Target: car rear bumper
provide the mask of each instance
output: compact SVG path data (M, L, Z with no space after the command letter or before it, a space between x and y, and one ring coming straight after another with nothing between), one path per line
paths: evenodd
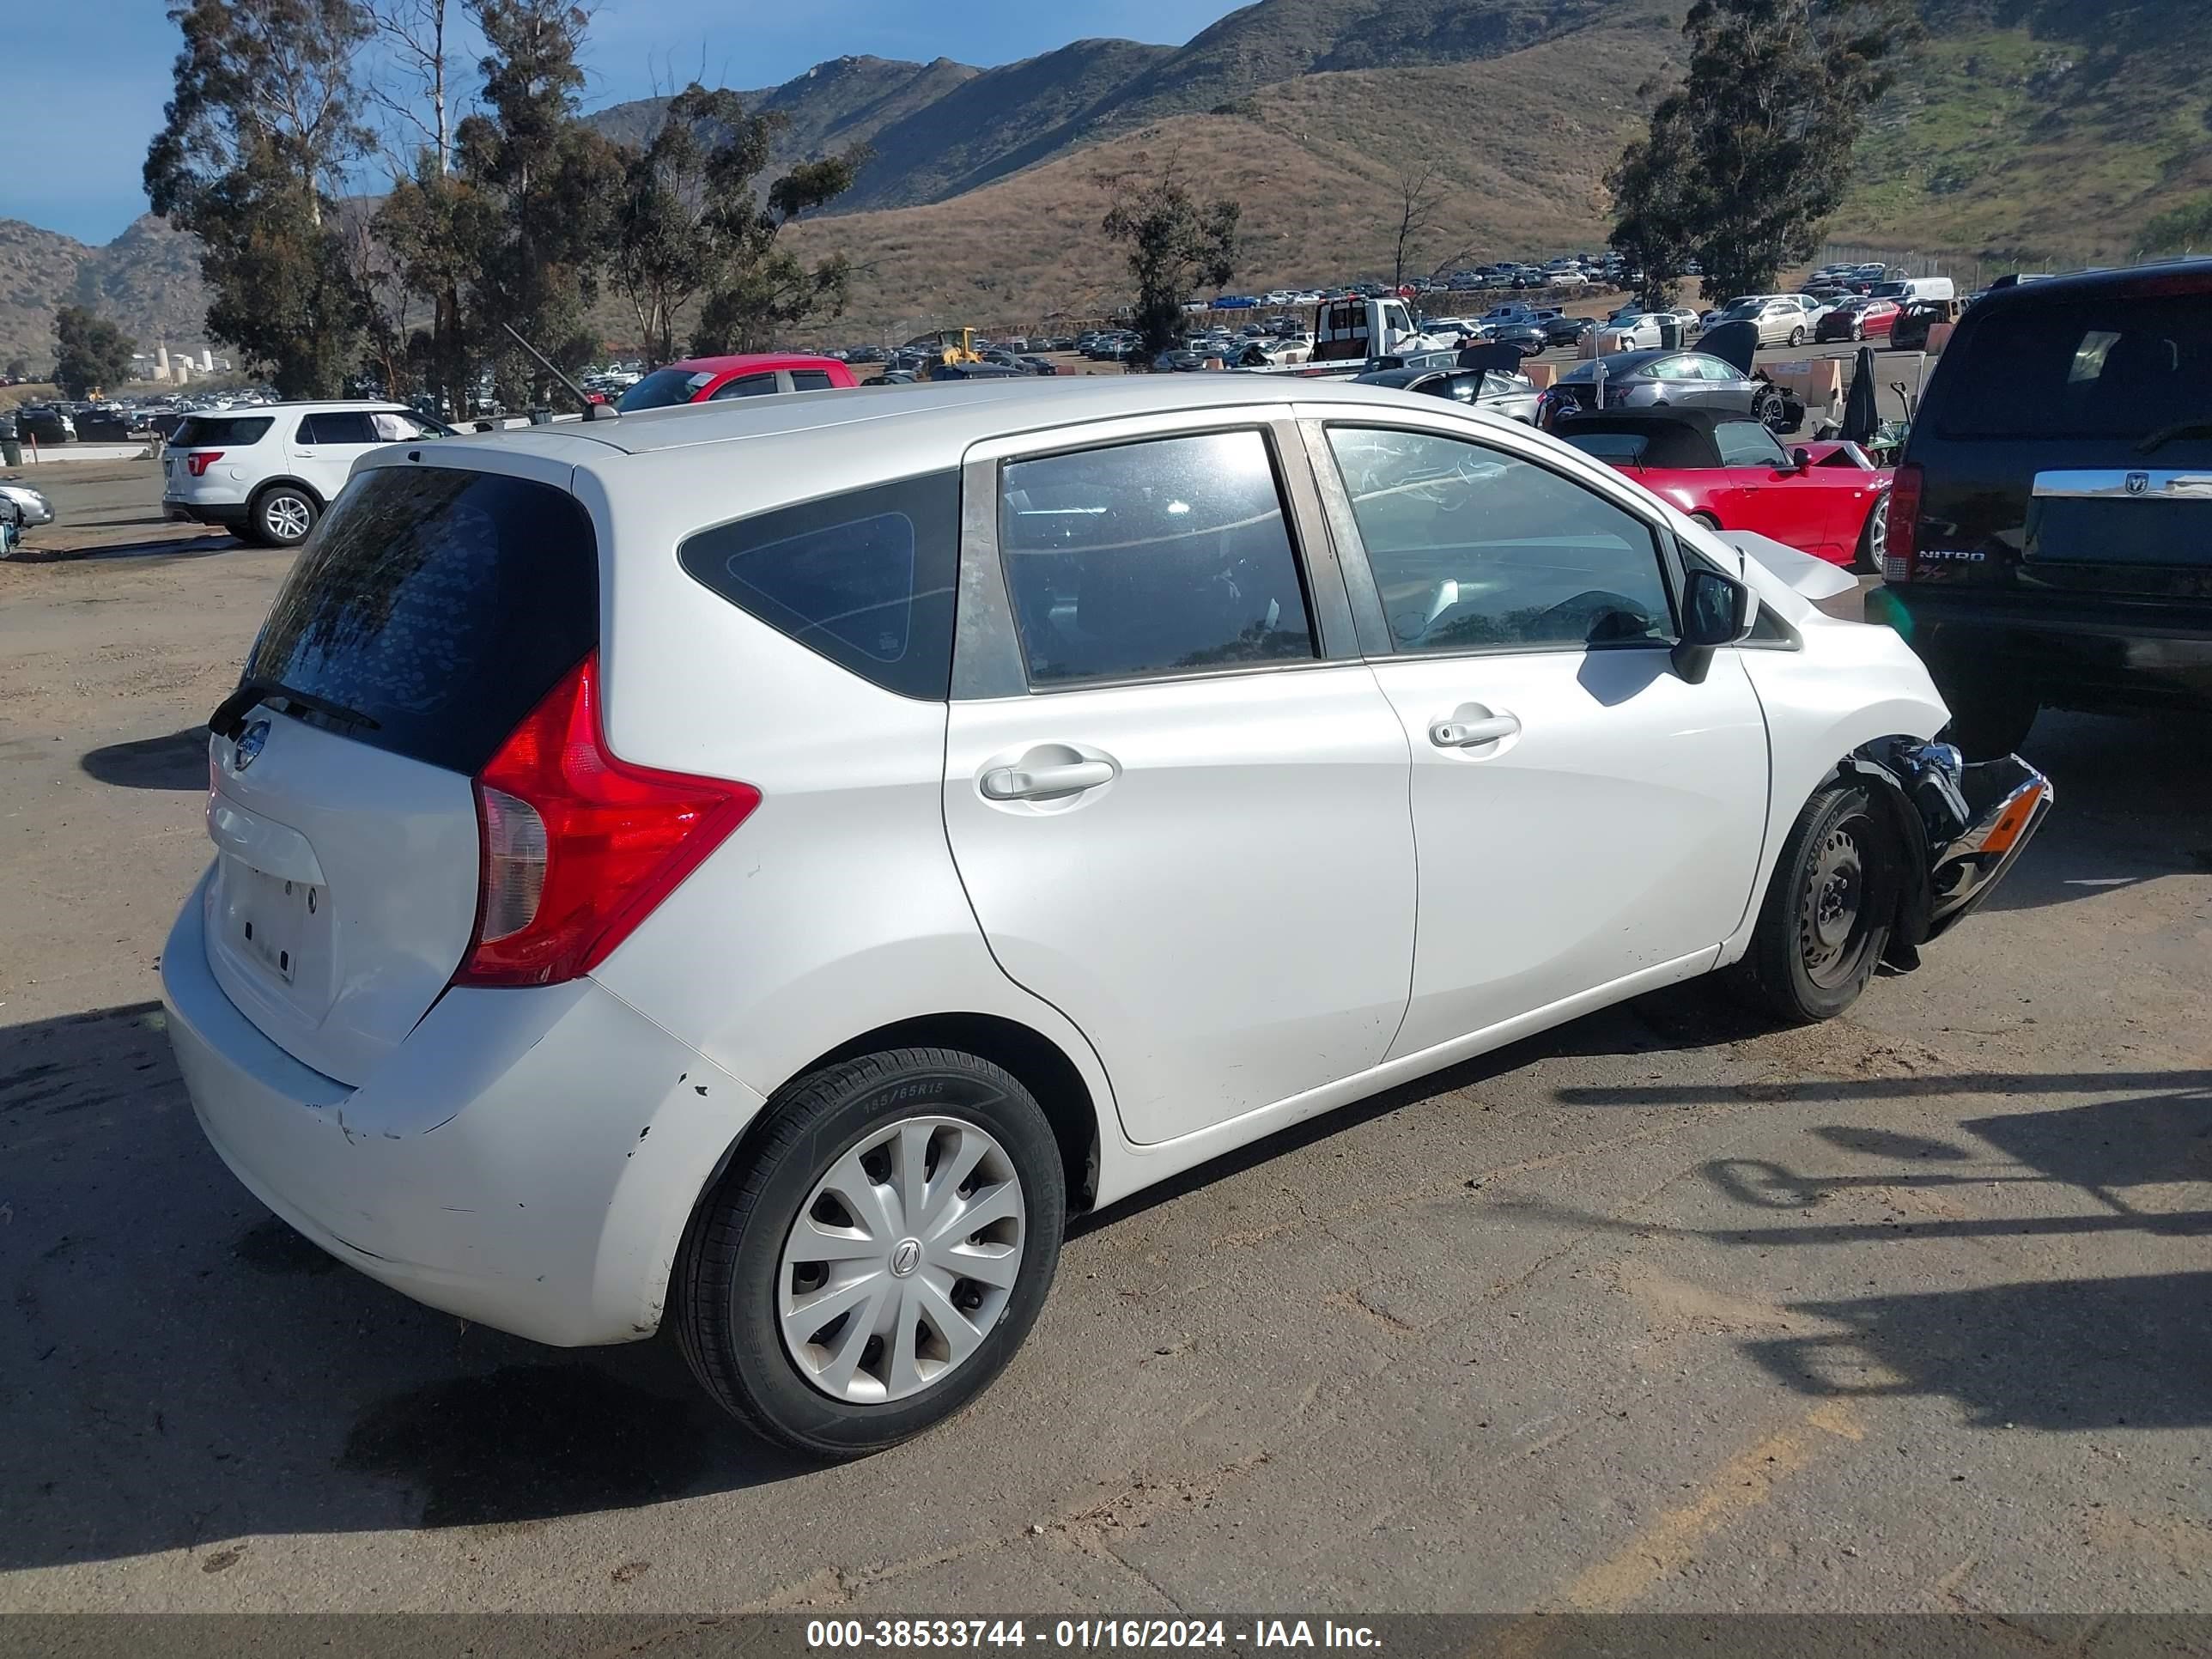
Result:
M194 522L231 528L240 527L248 522L249 505L244 501L234 502L202 501L165 497L162 503L165 519L173 521Z
M2212 606L2152 599L2130 600L2048 592L2024 597L2001 591L1910 584L1877 586L1866 596L1866 620L1893 627L1911 643L1941 684L1967 680L2018 687L2046 705L2094 711L2126 712L2186 708L2212 710Z
M695 1201L763 1099L590 979L530 990L450 990L364 1085L354 1089L307 1068L265 1036L228 1000L206 963L202 880L183 907L161 960L172 1046L204 1133L232 1172L270 1209L333 1256L423 1304L540 1342L575 1346L640 1340L657 1329L674 1257Z

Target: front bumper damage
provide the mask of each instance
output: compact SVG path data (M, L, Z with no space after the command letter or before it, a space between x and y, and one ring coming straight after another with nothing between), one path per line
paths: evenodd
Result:
M1893 736L1861 747L1842 769L1866 779L1889 808L1893 826L1908 853L1884 961L1902 970L1918 965L1918 946L1941 935L1984 902L2014 866L2052 808L2055 794L2048 778L2017 756L1969 765L1949 744Z

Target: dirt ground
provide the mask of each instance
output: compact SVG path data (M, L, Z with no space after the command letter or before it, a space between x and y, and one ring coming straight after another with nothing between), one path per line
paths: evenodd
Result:
M1987 1613L2212 1612L2212 802L2206 726L2046 716L2027 748L2057 782L2057 814L1993 906L1828 1027L1777 1033L1692 987L1608 1012L1280 1137L1082 1225L1029 1347L973 1410L923 1440L854 1466L820 1469L763 1449L703 1408L667 1345L556 1353L432 1313L337 1266L269 1218L203 1144L164 1040L154 973L173 910L204 864L204 716L226 692L290 556L149 523L150 471L49 470L70 535L112 538L91 557L0 568L0 1609L723 1610L769 1607L878 1613L1772 1609Z

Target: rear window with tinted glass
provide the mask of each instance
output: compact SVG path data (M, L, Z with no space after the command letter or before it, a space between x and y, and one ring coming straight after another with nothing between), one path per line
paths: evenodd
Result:
M273 427L272 416L233 417L189 416L181 422L168 441L177 447L244 447L258 442Z
M1972 316L1947 351L1930 396L1932 425L1948 438L2140 439L2162 428L2194 418L2212 416L2212 293L2130 299L2117 293L2044 302L2026 302Z
M362 742L462 773L476 773L523 717L598 641L598 562L589 517L572 495L549 485L487 473L415 466L377 469L359 476L331 506L281 589L246 665L247 680L303 693L353 716L305 715Z
M702 584L798 642L886 690L910 697L939 700L949 696L960 512L958 474L946 471L850 492L754 516L694 534L678 550L682 567Z

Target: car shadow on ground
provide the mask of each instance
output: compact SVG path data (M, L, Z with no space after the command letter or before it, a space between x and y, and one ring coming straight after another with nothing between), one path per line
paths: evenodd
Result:
M0 1571L195 1548L251 1534L525 1523L784 1480L815 1467L758 1443L705 1401L668 1341L561 1353L434 1313L338 1265L253 1201L204 1142L173 1063L160 1006L147 1003L0 1029L0 1261L13 1317L0 1325Z
M2045 712L2020 751L2052 780L2057 801L2045 825L1984 906L1990 913L2033 908L2081 899L2178 874L2201 873L2212 867L2212 771L2203 758L2212 751L2212 717L2176 714L2128 719Z
M143 738L108 744L88 751L80 760L81 769L97 781L120 787L179 791L204 791L209 787L208 728L202 723L160 738Z
M1776 1254L1923 1241L2056 1241L2086 1273L1951 1290L1784 1303L1790 1334L1744 1340L1743 1350L1785 1387L1810 1396L1845 1399L1937 1395L1958 1403L1972 1426L2071 1431L2212 1426L2212 1271L2159 1271L2158 1242L2212 1239L2212 1070L2131 1073L1980 1074L1805 1082L1791 1088L1799 1106L1871 1103L1923 1096L2015 1097L2103 1093L2094 1102L1960 1120L1955 1139L1907 1134L1844 1123L1811 1127L1809 1133L1835 1154L1814 1170L1733 1158L1704 1166L1711 1188L1749 1213L1741 1224L1694 1227L1618 1219L1540 1200L1505 1200L1503 1212L1532 1221ZM1662 1104L1727 1098L1711 1090L1613 1091Z

